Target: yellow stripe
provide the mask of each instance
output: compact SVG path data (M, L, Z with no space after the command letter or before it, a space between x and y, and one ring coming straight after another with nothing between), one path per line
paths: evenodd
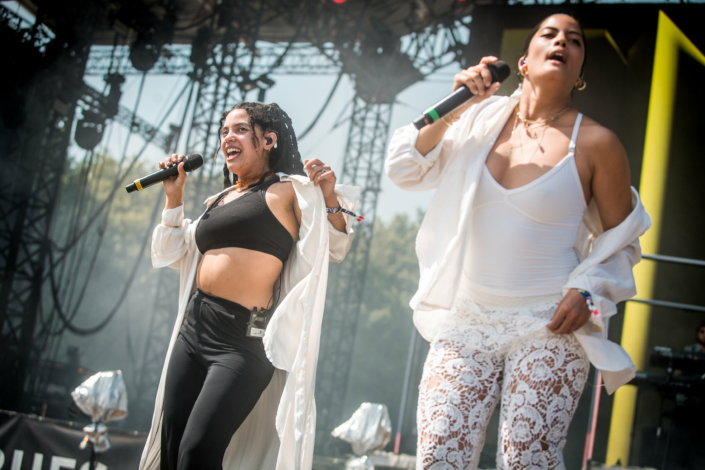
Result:
M652 228L639 240L644 253L657 253L658 249L666 187L670 143L676 86L679 50L683 50L705 65L705 57L662 11L660 10L653 69L640 187L642 201L652 220ZM624 386L616 392L613 406L607 452L606 465L614 465L619 460L623 466L628 465L632 429L634 420L636 397L636 386ZM639 370L643 370L647 364L647 353L651 308L646 304L628 303L625 310L622 340L622 345L630 355ZM633 271L639 298L652 299L656 272L656 263L647 261L637 265Z
M143 188L139 180L135 180L134 182L138 191L142 190Z

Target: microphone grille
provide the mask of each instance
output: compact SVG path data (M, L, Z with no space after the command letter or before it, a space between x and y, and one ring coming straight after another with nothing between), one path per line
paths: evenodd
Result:
M502 82L508 78L511 73L511 69L507 63L499 59L498 61L492 64L488 64L488 68L489 68L493 76L493 81Z
M199 154L194 154L186 156L186 161L184 165L184 169L188 172L192 171L199 168L203 165L203 157Z

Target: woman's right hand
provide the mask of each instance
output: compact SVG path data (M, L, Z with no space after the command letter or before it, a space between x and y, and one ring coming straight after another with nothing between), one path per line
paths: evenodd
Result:
M170 177L162 182L167 198L166 209L169 209L177 207L183 204L183 196L187 175L182 160L186 157L182 155L173 154L163 162L159 162L159 168L164 169L178 164L178 175Z
M453 92L462 86L467 86L473 94L473 98L455 109L448 115L452 122L456 120L471 106L478 103L491 96L500 88L501 83L492 83L492 77L487 64L495 63L498 59L492 56L482 57L480 64L461 71L454 76ZM414 147L424 156L428 154L443 138L445 133L450 127L450 123L443 118L430 125L423 127L420 131Z
M453 92L462 86L468 87L475 97L463 107L466 108L483 100L493 95L500 87L502 83L492 83L492 76L487 65L497 62L497 58L493 56L487 56L482 58L479 64L460 71L459 73L454 76ZM455 110L454 114L459 115L461 110Z

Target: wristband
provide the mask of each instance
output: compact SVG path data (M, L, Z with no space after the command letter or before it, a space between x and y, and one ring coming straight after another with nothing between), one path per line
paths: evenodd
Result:
M359 216L350 211L347 210L343 208L339 205L337 208L333 208L329 207L326 208L326 212L329 214L335 214L341 212L353 216L360 224L365 219L363 216Z
M599 312L595 306L590 293L587 291L583 289L577 288L576 290L584 297L587 305L592 315L593 316L597 318L600 316Z

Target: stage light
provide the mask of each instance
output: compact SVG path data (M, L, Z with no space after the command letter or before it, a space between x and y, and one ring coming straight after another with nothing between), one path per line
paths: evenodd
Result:
M121 85L125 82L125 78L122 74L112 73L104 77L104 81L110 86L110 90L108 96L107 96L102 110L104 113L107 119L112 119L118 114L119 108L119 104L122 92L121 91Z
M342 4L346 2L348 0L332 0L334 3L338 4Z
M102 139L103 133L105 126L105 121L94 112L83 109L82 111L83 117L77 123L74 137L77 145L86 150L91 150L97 146Z
M139 71L146 72L150 70L156 63L161 52L162 44L156 42L154 31L140 31L130 48L130 52L129 57L133 67Z

